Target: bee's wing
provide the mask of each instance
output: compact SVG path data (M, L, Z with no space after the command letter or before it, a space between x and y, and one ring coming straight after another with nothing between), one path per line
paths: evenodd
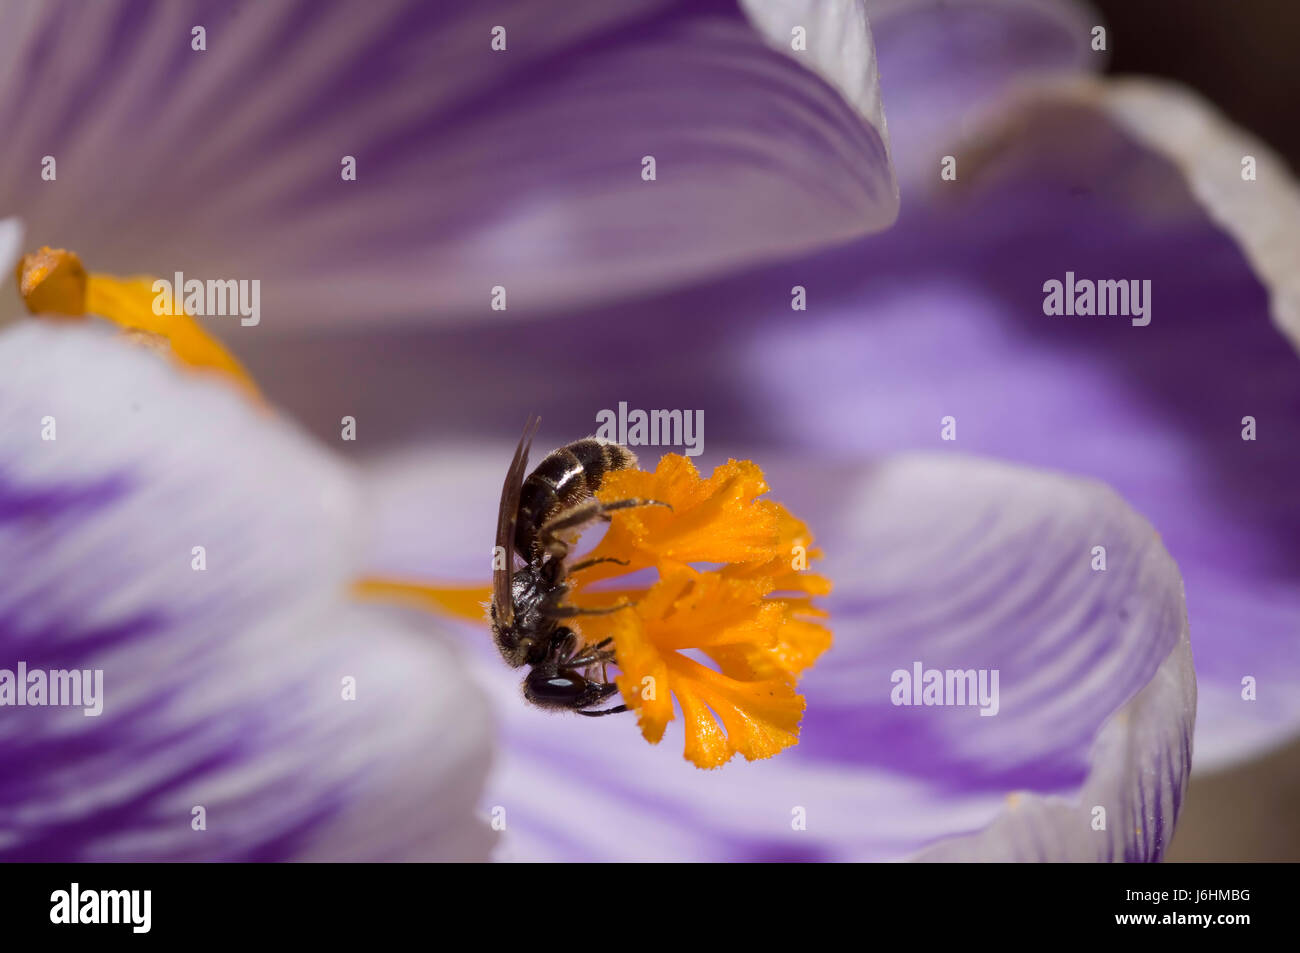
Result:
M514 540L520 494L525 475L532 440L540 423L540 417L535 415L527 421L503 485L496 533L494 553L504 553L504 568L494 570L493 583L493 605L498 621L507 626L513 622L513 608L512 591Z

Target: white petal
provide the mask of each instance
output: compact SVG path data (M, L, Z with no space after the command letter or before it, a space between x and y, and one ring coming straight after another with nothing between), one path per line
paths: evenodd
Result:
M1071 94L1099 109L1140 144L1170 159L1185 176L1187 183L1212 220L1236 240L1270 294L1274 321L1300 350L1300 185L1282 157L1263 141L1227 121L1210 103L1185 87L1149 79L1126 79L1112 82L1092 81L1076 85ZM1248 155L1255 160L1255 180L1243 179L1243 162Z
M12 217L0 220L0 328L17 316L21 307L17 295L9 288L13 279L14 267L21 253L23 234L23 227L19 219Z
M818 73L866 118L873 128L879 130L888 146L887 126L880 92L876 55L866 12L861 0L741 0L742 8L773 46ZM806 50L795 51L792 46L793 31L798 28L805 30Z
M922 852L916 859L924 861L1144 861L1161 859L1167 849L1185 797L1192 756L1190 737L1196 706L1196 683L1190 647L1185 638L1163 661L1148 685L1103 724L1091 754L1092 771L1079 793L1071 798L1019 795L1011 797L1001 816L980 833L949 839Z
M280 419L252 405L224 382L181 372L170 361L134 347L100 325L60 326L29 320L0 334L0 564L0 644L7 667L103 670L103 714L87 718L79 708L5 708L0 732L0 856L30 859L464 858L483 855L488 835L472 813L488 755L487 722L480 696L431 625L416 629L391 613L355 606L347 596L356 551L365 535L357 488L347 468ZM207 830L190 828L196 805L207 809ZM343 697L348 677L356 680L356 702Z
M1124 423L1096 430L1104 471L1160 524L1188 579L1200 688L1197 773L1262 754L1294 737L1300 721L1300 693L1290 689L1300 677L1292 536L1296 447L1293 418L1296 347L1300 347L1300 185L1281 159L1261 141L1229 123L1210 105L1186 89L1145 79L1097 80L1081 78L1023 91L991 110L988 124L961 151L967 158L959 187L979 194L968 232L1001 227L1014 254L1017 227L998 222L997 202L1015 196L1037 182L1040 209L1058 192L1057 217L1075 204L1074 190L1096 194L1092 206L1112 210L1113 225L1080 209L1074 244L1065 243L1063 271L1089 257L1090 236L1107 233L1106 244L1139 276L1152 280L1171 342L1144 353L1131 342L1097 351L1094 374L1123 372L1124 388L1103 380L1090 386L1072 355L1068 369L1046 349L1030 360L1017 354L1017 374L999 384L1010 402L1027 366L1061 364L1052 375L1118 397L1110 407L1089 395L1090 417ZM1037 443L1032 453L1081 460L1088 442ZM1236 439L1243 413L1257 418L1264 429L1260 445ZM1242 697L1246 676L1259 680L1259 698ZM1242 178L1246 156L1255 158L1256 180ZM1000 340L1013 341L1002 327L989 341L1005 356ZM1016 282L1014 263L991 282ZM1149 389L1135 397L1119 394L1128 384ZM1038 384L1049 408L1054 383ZM1221 408L1225 430L1212 422ZM1219 444L1217 431L1232 436Z

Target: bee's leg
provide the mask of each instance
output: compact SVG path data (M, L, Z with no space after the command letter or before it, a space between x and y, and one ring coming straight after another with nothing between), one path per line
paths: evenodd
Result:
M570 548L569 542L562 538L558 534L579 529L599 517L600 507L599 501L592 499L559 513L538 528L537 539L543 551L551 555L553 561L560 561L567 555Z
M604 683L599 685L593 685L590 695L582 706L575 709L579 714L590 717L598 717L628 711L627 706L622 704L606 709L599 709L593 710L595 706L600 705L619 691L616 684L610 683Z
M627 707L622 705L606 710L586 710L589 706L600 704L617 690L617 686L609 681L607 671L608 662L616 661L615 653L609 647L614 639L607 637L599 642L585 647L579 656L567 659L564 663L565 668L577 669L599 664L601 668L601 680L596 690L600 693L598 700L588 702L577 709L579 713L593 717L626 711Z
M597 519L607 519L609 513L623 509L646 506L662 506L672 509L671 505L662 501L638 498L630 498L605 504L594 498L555 515L538 529L538 539L543 549L555 558L563 558L568 552L570 545L556 534L576 530Z
M538 606L538 611L543 615L552 619L566 619L580 616L607 615L635 605L634 601L626 600L617 605L601 608L585 608L564 604L560 601L567 592L567 586L559 586Z
M561 660L572 657L578 651L578 634L571 629L562 626L557 628L551 636L551 647L550 654Z
M552 619L566 619L580 616L607 615L632 607L637 603L630 601L625 601L617 605L603 608L582 608L574 606L548 603L543 603L539 608L540 613Z
M599 515L601 519L609 520L608 514L615 511L624 509L653 506L667 507L670 511L674 508L668 502L644 498L629 498L601 505Z
M578 714L590 717L598 717L629 711L626 705L621 704L607 709L599 710L585 710L579 709Z
M607 637L599 642L581 647L581 652L574 651L576 644L561 658L559 664L564 667L570 667L578 664L583 660L588 660L592 657L604 653L613 641L613 637Z
M591 558L579 562L569 567L568 573L571 574L601 563L610 562L616 563L624 566L629 565L629 561L613 557L605 557Z
M600 642L584 648L579 656L566 658L560 663L562 667L571 668L583 668L596 664L605 664L615 659L614 652L606 647L612 642L612 638L606 638ZM608 682L607 678L602 677L602 682Z
M610 636L599 642L583 647L580 653L575 655L571 648L565 655L560 663L563 668L586 669L595 665L600 665L600 683L609 683L607 667L610 662L616 661L615 652L609 647L613 640Z
M609 679L607 671L607 667L610 662L615 662L616 658L612 652L604 652L598 659L593 659L590 665L594 665L598 664L600 667L600 679L601 683L609 683Z

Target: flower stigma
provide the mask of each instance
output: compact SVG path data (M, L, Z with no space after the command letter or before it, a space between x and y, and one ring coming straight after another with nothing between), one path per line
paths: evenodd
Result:
M124 278L87 272L76 253L44 247L21 258L16 269L16 279L25 305L32 314L51 319L79 319L97 315L121 328L130 342L170 354L174 360L187 368L220 374L240 387L247 395L260 401L259 389L241 364L189 314L156 314L154 304L153 278L142 276Z

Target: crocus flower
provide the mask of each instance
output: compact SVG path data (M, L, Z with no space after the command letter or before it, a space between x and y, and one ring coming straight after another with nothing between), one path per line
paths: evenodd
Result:
M425 319L432 288L450 312L477 310L506 269L516 311L612 297L682 274L713 275L740 261L793 254L889 224L898 204L870 60L832 54L868 41L860 11L829 9L802 65L768 45L786 25L762 10L649 0L616 8L591 1L555 9L398 3L257 5L15 2L0 12L0 119L7 131L0 208L23 219L2 223L4 277L23 250L70 247L99 275L265 276L264 308L279 330L375 316L385 321ZM194 356L171 328L135 323L129 340L94 322L36 328L24 320L4 331L8 544L34 559L30 578L9 580L4 649L103 669L113 698L96 732L32 709L11 720L4 822L6 856L47 858L452 857L482 854L484 826L464 816L486 760L481 705L457 664L436 644L436 622L417 620L428 646L406 638L390 617L354 608L341 584L366 523L345 469L214 382L133 350L150 339L182 362ZM115 550L88 564L88 588L106 607L55 581L84 570L77 557L94 549L79 533ZM641 220L636 242L610 243L611 221ZM12 284L0 296L0 320L14 323L23 308ZM673 166L673 177L652 193L655 161ZM537 240L555 222L567 222L560 242ZM141 286L109 278L107 286L137 298ZM378 731L373 715L391 705L391 730ZM152 757L147 770L125 771L142 750ZM257 176L230 176L256 154ZM285 478L269 493L255 487L267 474ZM98 311L94 283L79 304ZM49 730L68 733L64 746L44 740ZM429 184L439 186L430 230ZM859 27L837 36L834 17ZM205 703L186 709L187 687ZM208 339L187 342L218 356Z
M336 435L339 413L355 415L368 439L422 436L431 449L371 471L360 492L378 508L366 571L413 578L474 579L484 574L495 496L522 404L542 410L555 444L590 431L594 412L611 405L706 408L709 455L754 457L825 550L835 648L807 678L799 744L772 759L705 772L638 738L630 720L562 719L526 709L481 626L453 630L500 718L496 766L479 807L504 829L497 857L920 858L1157 859L1167 844L1189 772L1196 693L1179 574L1148 522L1091 479L953 453L968 449L1105 478L1178 524L1183 438L1199 435L1158 399L1148 415L1132 393L1105 418L1083 414L1060 440L1063 410L1108 400L1117 375L1142 367L1137 327L1115 349L1068 350L1058 364L1039 289L1059 270L1095 251L1146 199L1180 199L1178 168L1152 158L1152 141L1118 137L1110 86L1039 100L1040 116L1090 121L1175 186L1170 193L1099 189L1117 180L1087 165L1063 188L1033 148L1043 124L1004 123L977 154L985 185L954 211L917 202L897 229L819 258L773 263L889 225L896 200L869 36L858 4L654 4L567 6L565 17L477 6L465 19L379 4L367 25L344 37L327 11L273 5L225 24L236 43L154 59L117 56L137 36L168 37L193 17L104 7L103 59L138 64L119 86L42 73L70 33L64 9L27 14L13 67L24 101L60 95L8 160L35 163L63 137L85 176L7 203L31 225L27 246L66 245L99 271L267 275L264 310L284 327L334 326L331 338L230 341L271 399L321 434ZM891 4L878 21L887 103L892 94L889 36L899 37L891 142L904 185L924 180L934 135L952 132L972 101L989 101L1021 65L1015 39L1032 39L1031 65L1077 66L1082 18L1057 5L967 4L928 28L929 7ZM104 355L131 349L86 328L23 329L0 336L22 408L40 403L47 357L70 353L63 378L76 396ZM1193 229L1188 251L1223 256L1197 279L1229 278L1225 300L1254 279L1231 243L1183 203L1154 204L1167 230L1135 229L1131 247ZM434 717L391 704L361 731L376 739L403 729L429 740L426 786L455 777L452 701ZM928 670L997 673L1001 689L979 706L932 706L902 685ZM201 624L214 651L280 612L239 590ZM110 838L138 817L128 789L68 810ZM1162 457L1132 464L1070 437L1103 431L1154 441ZM370 792L411 790L385 774L415 757L399 744L365 752ZM328 670L329 649L266 622L279 653ZM223 391L151 359L157 393ZM264 420L273 431L243 468L274 473L289 428ZM284 770L286 739L239 753L241 770ZM249 64L267 69L257 102L224 116L213 107L250 83ZM1157 397L1215 376L1187 353ZM1049 198L1093 208L1073 247ZM386 645L368 657L406 685L430 686ZM314 596L322 624L358 612L329 584ZM153 136L212 143L193 164L173 162ZM438 80L422 88L421 41L446 39ZM223 660L207 673L220 701L228 679L272 669ZM648 292L759 264L741 277L645 301ZM301 774L302 790L352 808L351 789ZM231 491L226 530L269 518ZM79 94L92 89L115 108L78 127ZM1207 299L1183 269L1152 273L1200 304ZM318 831L290 804L261 829ZM1013 42L993 49L961 32L1006 23ZM442 660L435 699L468 682L457 661ZM111 535L128 547L158 526L123 518ZM284 36L302 43L298 64L258 54ZM248 710L261 713L290 677L277 668ZM1273 737L1293 727L1287 712L1243 719ZM1268 525L1240 542L1249 559L1270 557ZM151 444L113 440L128 467L150 459ZM27 467L40 451L15 437L3 465ZM449 630L436 616L388 614L389 624ZM298 550L278 541L257 551L297 569ZM356 182L332 179L343 154L358 157ZM305 544L358 570L347 546ZM112 762L131 736L123 731L96 745ZM69 561L31 561L52 579L73 574ZM41 780L57 786L70 759L48 759ZM511 39L495 61L488 40L499 22ZM808 312L790 311L792 285L807 290ZM508 311L488 310L493 287L508 289ZM1014 159L1020 170L997 188L998 163ZM367 154L378 167L375 190L363 194ZM941 440L942 418L955 417L956 443ZM353 369L382 365L384 387ZM179 729L164 736L188 752L190 733ZM247 154L266 164L235 179ZM1241 345L1258 359L1276 352L1258 342ZM1107 331L1092 325L1070 333L1090 341ZM574 317L545 316L560 306L588 308ZM202 440L230 453L219 427ZM379 318L409 329L378 336ZM194 212L183 229L168 207ZM790 44L803 25L807 57Z

